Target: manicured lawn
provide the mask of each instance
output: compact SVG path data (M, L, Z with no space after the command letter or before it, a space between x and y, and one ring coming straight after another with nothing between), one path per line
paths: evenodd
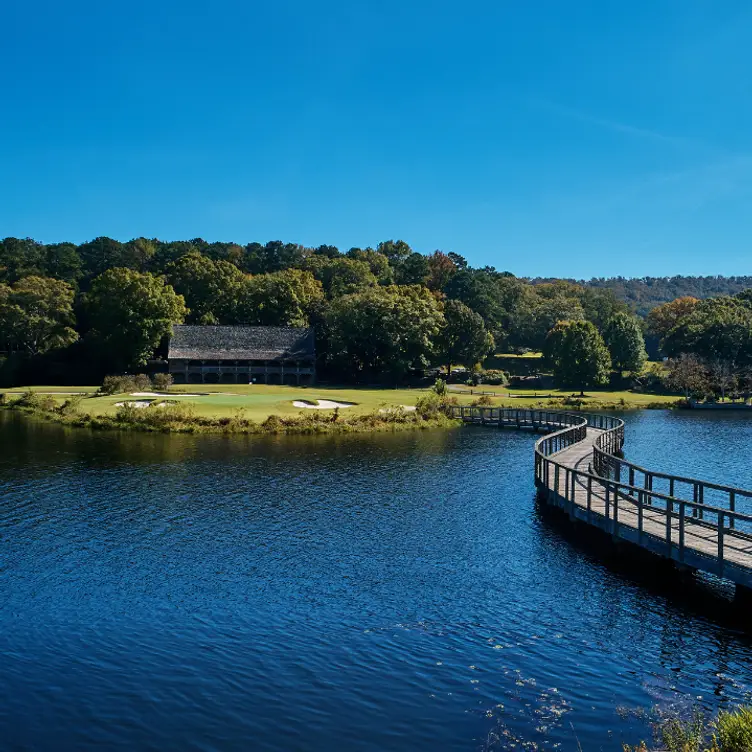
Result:
M498 358L521 359L540 359L542 356L542 352L530 351L522 354L508 353L497 353L494 357Z
M352 407L342 409L343 414L361 414L402 405L413 406L418 398L427 392L428 388L400 389L274 386L260 385L176 385L169 390L169 399L192 405L197 415L209 417L231 417L241 413L244 417L260 422L270 415L291 416L309 413L306 409L295 407L292 401L303 400L313 402L320 400L355 403ZM469 404L479 398L481 392L494 394L493 405L528 407L546 403L549 398L560 399L573 395L572 391L527 389L485 386L474 388L453 385L449 392L462 404ZM69 393L90 393L81 403L81 411L94 415L115 414L118 402L145 399L125 394L95 397L96 387L59 387L41 386L32 387L32 391L52 393L59 404L70 397ZM628 406L637 407L652 403L670 404L680 398L631 393L627 391L589 390L586 394L585 403L617 403L624 398ZM21 394L26 388L9 389L8 394Z
M22 387L15 387L11 389L4 389L0 388L0 392L4 392L8 394L19 394L30 390L36 392L42 393L59 394L63 395L68 394L89 393L94 394L100 387L95 385L93 386L44 386Z
M485 385L471 388L461 385L452 385L451 394L466 396L472 391L474 399L482 393L493 393L495 402L508 406L519 406L549 399L563 399L574 396L579 398L579 392L570 390L550 389L537 389L505 387L496 387ZM681 399L679 396L672 396L637 393L626 390L586 390L583 402L610 403L626 400L628 406L639 407L649 404L662 403L669 405Z
M292 403L297 400L313 402L324 400L346 403L354 403L352 407L342 409L343 414L371 413L380 409L396 407L400 405L414 406L419 396L426 393L427 389L381 389L298 387L292 386L243 385L221 384L215 385L200 384L173 386L169 391L169 399L193 405L197 416L231 417L242 411L245 418L261 421L270 415L290 416L309 413L308 409L296 407ZM144 400L153 398L132 396L127 393L109 396L86 397L81 404L81 411L95 415L116 413L118 402ZM95 392L97 387L31 387L33 391L60 394L55 398L60 404L70 396L64 392ZM8 390L8 394L20 394L28 389L24 387Z

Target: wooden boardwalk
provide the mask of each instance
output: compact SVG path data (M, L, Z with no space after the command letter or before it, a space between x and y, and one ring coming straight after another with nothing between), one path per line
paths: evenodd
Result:
M454 407L454 415L469 423L541 430L548 433L535 443L535 478L541 496L545 502L563 509L570 518L598 528L613 538L631 543L684 567L708 572L735 582L742 597L750 597L752 585L752 491L648 470L620 458L624 437L622 420L610 416L561 413L548 411L471 407Z

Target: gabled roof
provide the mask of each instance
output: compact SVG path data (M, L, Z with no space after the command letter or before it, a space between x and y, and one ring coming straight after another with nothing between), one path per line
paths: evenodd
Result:
M225 359L256 360L270 360L282 358L299 359L313 357L315 353L314 331L308 328L245 326L201 326L182 325L174 327L169 346L168 359L221 360Z

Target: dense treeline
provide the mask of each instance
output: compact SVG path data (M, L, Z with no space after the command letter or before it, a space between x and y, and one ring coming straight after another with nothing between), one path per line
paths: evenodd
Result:
M104 236L82 244L60 243L45 245L29 239L7 238L0 243L0 350L5 358L0 375L3 381L90 381L105 374L144 368L150 359L164 355L166 341L175 323L315 326L320 372L329 378L362 382L400 382L432 365L472 367L494 351L542 350L558 384L583 388L607 383L613 372L639 373L645 361L644 325L602 280L585 285L565 280L525 280L489 267L473 269L461 255L437 251L428 255L416 253L403 241L384 241L375 248L352 248L344 253L332 246L307 247L276 241L261 244L209 243L200 239L170 242L140 237L124 243ZM654 316L647 333L672 356L694 347L699 357L710 357L695 343L655 324L660 317Z
M627 311L611 294L563 281L535 285L493 268L472 269L460 255L437 251L429 255L416 254L405 241L385 241L374 248L351 248L345 253L330 245L311 248L274 241L263 244L208 243L200 239L172 242L139 238L123 243L104 236L80 245L61 243L46 245L27 239L6 238L0 244L0 348L8 354L14 380L28 380L30 367L36 380L99 376L103 373L140 368L161 349L174 323L315 326L322 374L357 381L399 381L432 365L475 365L495 348L541 349L549 331L560 320L588 320L602 332L616 313Z
M645 316L655 306L683 297L692 297L700 299L735 295L744 290L752 287L752 276L679 276L659 277L627 278L620 277L606 278L593 278L587 281L581 280L577 283L585 286L613 291L617 299L628 304L638 315ZM536 281L552 281L540 279Z

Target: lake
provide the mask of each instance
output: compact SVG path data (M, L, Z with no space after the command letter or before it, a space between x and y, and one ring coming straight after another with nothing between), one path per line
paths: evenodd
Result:
M153 436L73 430L4 413L0 417L0 733L2 749L245 750L578 750L615 750L650 735L647 714L702 707L711 712L725 704L752 699L752 636L724 610L723 594L642 573L632 576L630 563L596 552L534 502L532 434L478 427L393 435L306 437ZM744 415L662 412L627 413L627 457L655 468L751 487L752 470L748 461L752 422Z

